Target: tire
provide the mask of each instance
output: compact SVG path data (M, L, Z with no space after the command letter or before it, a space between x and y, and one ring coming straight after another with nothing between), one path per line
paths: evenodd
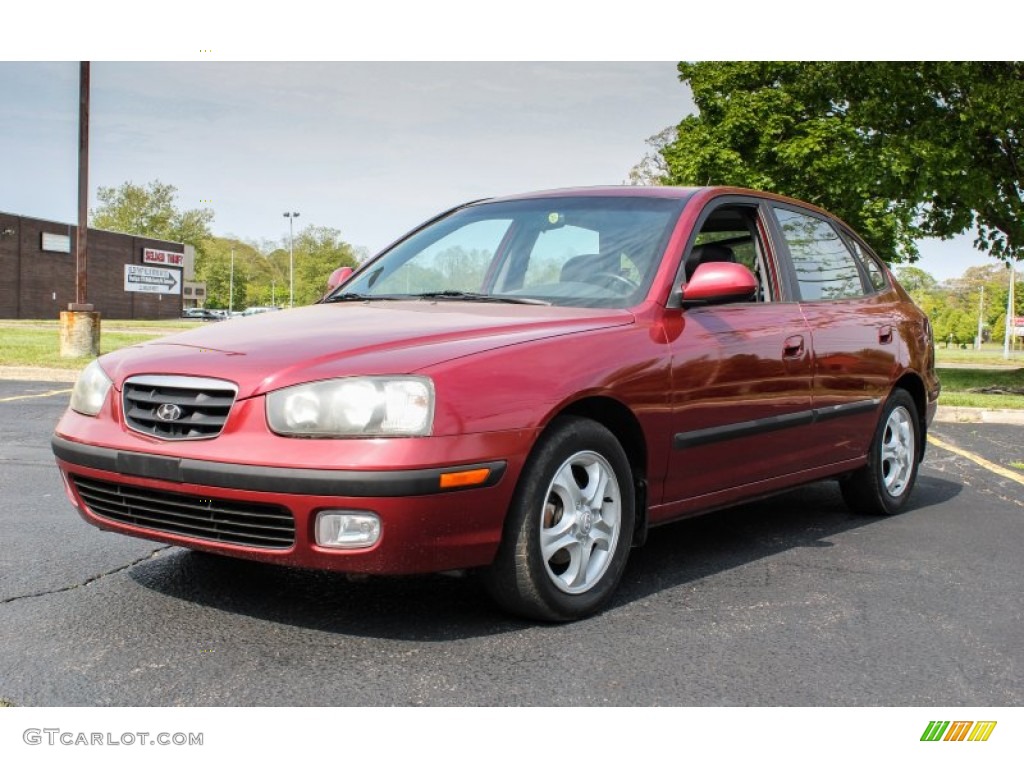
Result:
M920 458L921 431L917 408L911 396L904 389L895 389L886 401L869 450L868 464L840 481L842 494L848 506L856 513L875 515L892 515L901 511L908 501L916 479Z
M525 465L506 518L503 536L495 561L484 574L484 582L493 598L506 610L527 618L554 622L580 619L597 611L613 593L623 573L631 544L635 517L635 495L630 465L621 444L607 428L587 419L566 416L553 423L538 442Z

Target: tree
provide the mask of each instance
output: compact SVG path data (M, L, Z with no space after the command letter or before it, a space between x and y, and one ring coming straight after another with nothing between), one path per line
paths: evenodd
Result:
M246 306L280 306L286 303L288 298L289 256L288 250L268 242L255 249L253 259L247 263L250 276L247 287Z
M916 299L916 295L922 295L934 292L938 284L934 277L923 269L911 266L901 266L895 269L896 276L901 286Z
M666 183L683 185L732 184L774 191L813 202L839 215L861 232L888 261L914 260L918 254L914 240L924 236L948 237L975 228L980 233L975 246L1003 259L1024 257L1024 183L1020 125L1024 125L1024 65L1017 62L704 62L679 64L680 79L689 83L700 114L686 117L677 127L678 137L660 151L668 168Z
M661 185L666 184L669 171L663 152L665 148L677 139L677 130L675 126L669 126L658 133L646 139L645 142L650 149L641 160L629 171L628 184L633 185Z
M181 210L175 206L176 187L156 180L143 187L129 181L118 187L100 187L96 194L101 204L90 212L90 227L190 244L199 251L203 241L210 237L210 225L215 217L212 209L205 208Z
M196 269L197 278L206 283L206 307L226 309L230 307L237 312L248 306L248 292L253 273L252 264L262 257L253 245L232 238L210 237L202 242L202 249L197 248ZM232 283L232 251L234 251L233 298L228 299Z
M955 343L970 343L978 332L979 312L984 336L1000 342L1005 335L1005 316L1007 303L1009 272L1004 266L994 263L986 266L968 268L961 276L936 285L923 295L911 292L914 299L932 320L936 340L940 342L952 339ZM1024 302L1019 295L1015 302L1015 314L1024 313ZM898 273L902 277L905 268L901 268ZM980 298L984 289L984 303Z
M295 293L294 300L296 305L311 304L323 296L327 288L327 280L332 272L340 266L357 266L356 253L352 246L341 239L339 230L328 227L309 225L295 235L294 246L295 272Z

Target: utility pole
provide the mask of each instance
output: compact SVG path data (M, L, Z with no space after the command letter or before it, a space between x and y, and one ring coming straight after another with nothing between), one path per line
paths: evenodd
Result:
M60 355L65 358L98 357L100 344L100 315L88 301L87 278L89 122L90 112L90 62L83 60L80 64L78 179L78 222L76 234L75 263L75 300L69 304L68 310L60 312Z
M1004 340L1003 359L1009 359L1016 331L1015 314L1015 273L1012 261L1009 265L1009 282Z
M294 307L294 260L293 237L293 227L294 219L301 215L297 212L286 212L282 215L289 219L289 242L290 264L289 287L289 307Z
M90 90L90 62L80 62L80 71L79 159L78 174L78 224L76 236L76 304L81 305L81 309L87 311L93 308L87 305L87 247L88 225L88 169Z
M233 294L234 290L233 287L234 261L235 249L232 245L231 251L230 262L229 285L229 316L233 309Z
M979 308L978 327L975 348L980 351L982 345L983 323L984 301L984 285L981 285L981 291Z

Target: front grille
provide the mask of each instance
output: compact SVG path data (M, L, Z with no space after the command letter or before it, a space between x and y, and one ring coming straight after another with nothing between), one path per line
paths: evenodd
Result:
M224 380L181 376L139 376L126 380L123 392L123 409L127 426L133 430L168 440L205 439L216 437L222 430L237 393L237 387Z
M295 524L290 512L282 506L193 496L72 475L72 482L91 512L100 517L144 529L177 534L205 540L262 548L279 549L291 547L295 540Z

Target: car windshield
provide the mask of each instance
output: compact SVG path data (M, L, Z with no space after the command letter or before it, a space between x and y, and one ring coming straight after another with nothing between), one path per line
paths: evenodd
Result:
M685 201L667 198L578 196L474 204L450 214L412 234L367 265L327 301L415 298L457 301L500 301L588 307L624 307L637 303L646 295L673 225Z

